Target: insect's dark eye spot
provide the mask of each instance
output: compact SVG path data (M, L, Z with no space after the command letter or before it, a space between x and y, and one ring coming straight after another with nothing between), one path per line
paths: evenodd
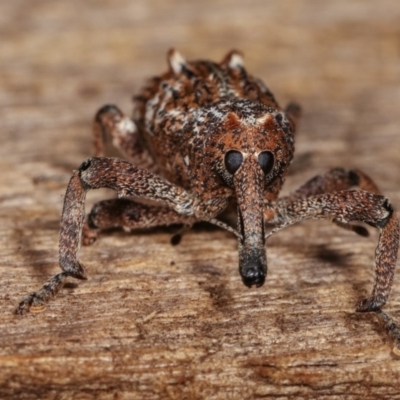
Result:
M228 172L233 175L240 167L243 161L243 156L241 152L234 150L229 150L225 155L225 166Z
M271 171L273 167L274 163L274 158L273 154L269 151L264 151L259 154L258 159L259 164L265 175L269 174Z
M279 113L275 115L275 118L278 123L281 123L283 120L283 115L280 113Z

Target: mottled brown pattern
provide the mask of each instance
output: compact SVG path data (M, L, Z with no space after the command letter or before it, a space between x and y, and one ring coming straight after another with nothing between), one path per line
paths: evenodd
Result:
M397 216L387 198L382 196L371 179L360 171L349 171L339 168L311 180L289 196L277 199L294 153L294 133L301 109L295 104L290 104L282 111L271 93L262 82L246 73L240 53L232 51L219 63L204 61L187 62L177 51L168 52L169 72L152 79L135 99L133 120L126 118L116 106L105 106L96 115L94 125L95 157L85 161L71 179L65 199L60 231L60 266L64 272L55 276L38 292L30 295L20 303L16 313L26 313L30 307L38 309L59 290L67 276L86 280L85 268L77 259L82 230L84 245L95 241L98 232L111 227L121 227L127 230L180 223L188 227L199 221L207 221L234 232L239 240L239 270L244 284L262 286L267 272L266 251L266 239L278 230L307 218L330 219L340 226L363 235L368 234L364 227L350 225L354 221L364 222L379 229L380 235L376 255L376 281L371 296L358 303L357 311L379 310L387 301L392 284L399 243L399 224ZM103 201L95 205L84 226L84 203L87 191L104 187L117 191L119 199ZM104 143L109 137L134 163L114 158L103 157ZM238 216L237 231L216 219L230 205L236 205ZM277 225L267 236L264 231L266 222ZM149 205L136 202L136 198L153 202Z

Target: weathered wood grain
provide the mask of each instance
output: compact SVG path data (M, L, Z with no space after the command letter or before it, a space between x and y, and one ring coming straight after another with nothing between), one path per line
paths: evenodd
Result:
M264 398L329 399L400 399L400 361L391 351L393 344L374 315L354 313L355 301L372 290L375 231L366 240L325 222L307 222L280 232L268 242L269 275L263 288L249 290L239 281L236 240L230 234L203 226L188 233L177 247L170 246L171 231L162 229L133 235L114 231L80 253L90 273L88 282L72 282L43 313L17 317L11 313L20 299L58 271L57 239L63 194L71 173L91 152L90 124L95 111L105 103L116 103L129 113L131 96L146 78L166 68L165 53L173 45L189 58L220 59L231 47L243 50L249 70L264 79L281 103L294 99L302 104L305 112L297 139L297 157L285 189L286 193L309 178L334 166L356 167L367 171L400 210L400 3L396 0L376 2L351 1L321 2L311 0L268 2L155 0L79 1L20 0L0 3L0 272L2 288L0 298L0 399L243 399ZM385 309L400 321L400 277L396 277L391 299ZM91 192L88 204L114 194L106 191Z

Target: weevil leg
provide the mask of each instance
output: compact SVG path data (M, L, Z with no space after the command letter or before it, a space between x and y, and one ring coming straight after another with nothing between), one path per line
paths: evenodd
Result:
M61 287L67 276L79 279L87 279L85 268L78 260L78 255L85 215L84 204L87 192L92 189L109 188L116 190L119 197L132 196L157 201L163 206L168 208L185 217L194 218L193 201L190 194L183 189L171 183L151 172L135 166L128 162L117 158L100 158L87 159L72 176L66 192L62 214L59 244L59 256L60 266L63 272L50 279L39 291L28 296L20 303L15 312L19 314L27 312L32 305L37 310L44 307L47 300L54 296Z
M395 344L394 349L393 347L393 351L398 357L400 354L400 328L399 324L395 322L393 318L385 312L380 309L376 310L375 309L375 313L381 320L385 325L388 333L394 340Z
M118 107L114 105L106 105L99 109L95 116L93 123L93 134L94 156L101 157L105 155L105 145L109 139L112 139L113 145L118 148L126 152L133 152L132 156L134 156L138 143L137 129L135 123L130 118L126 117Z
M150 228L175 224L183 224L188 228L195 222L195 218L188 216L179 214L167 207L149 205L136 202L132 200L120 198L122 199L113 199L101 201L95 204L89 214L83 228L82 241L82 245L90 245L95 241L99 232L112 228L121 228L127 231L144 228Z
M278 200L275 207L275 217L278 224L267 236L268 237L283 228L305 219L311 218L318 219L327 219L331 218L347 224L353 221L361 221L377 228L380 232L378 244L375 254L375 284L371 296L360 301L357 305L357 311L376 311L386 303L392 286L399 245L399 220L388 199L383 196L362 190L345 190L336 192L322 194L306 197L293 198L289 196Z
M322 175L318 175L308 181L296 190L289 194L287 198L293 200L325 193L329 193L356 188L373 193L380 194L380 192L378 188L371 178L361 171L356 169L335 168Z
M93 123L93 135L94 157L103 157L105 154L105 144L111 139L113 146L119 150L135 164L140 165L144 168L154 171L156 170L153 159L148 151L143 147L138 134L138 129L134 121L130 118L124 115L120 109L114 105L106 105L99 109L95 116Z
M357 169L334 168L323 175L316 176L307 182L299 188L286 197L290 200L301 199L301 198L339 191L354 188L365 190L372 193L381 194L377 186L369 176ZM333 222L340 227L354 232L362 236L368 236L368 230L362 226L358 225L351 225L333 218Z
M23 315L29 312L40 312L44 310L46 304L51 298L55 297L65 284L68 274L64 272L55 275L46 282L41 289L36 292L30 294L24 298L22 300L14 311L15 314Z
M198 219L190 216L180 214L166 207L148 205L136 202L129 199L112 199L98 202L92 208L83 227L82 240L82 245L89 245L95 242L99 232L112 228L121 228L127 231L144 228L150 228L175 224L183 224L183 227L176 233L172 237L171 242L174 246L179 243L182 235L189 230ZM225 223L216 219L210 219L208 222L228 231L241 238L240 234L234 229Z

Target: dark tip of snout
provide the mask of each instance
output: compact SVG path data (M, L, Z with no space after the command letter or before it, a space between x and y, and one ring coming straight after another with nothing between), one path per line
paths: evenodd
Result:
M260 287L264 284L265 280L265 276L266 276L264 272L256 268L252 268L248 270L247 270L245 275L242 275L242 280L245 285L249 288L253 286Z
M255 287L260 287L264 284L266 276L267 270L265 255L265 250L261 251L263 252L254 251L244 254L240 267L240 272L243 283L248 287L257 286Z

